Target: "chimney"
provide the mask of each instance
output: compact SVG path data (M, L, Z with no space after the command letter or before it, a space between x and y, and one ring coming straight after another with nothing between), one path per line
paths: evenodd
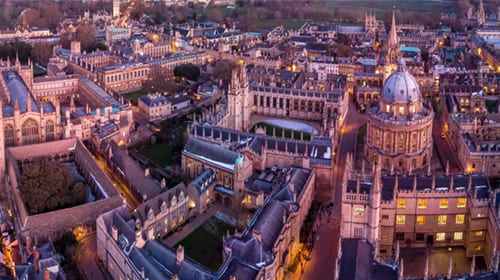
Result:
M37 247L35 246L33 246L34 262L35 269L35 273L38 273L39 271L39 265L40 253Z
M232 275L230 275L229 278L229 280L236 280L236 276Z
M166 187L166 182L165 178L162 178L161 183L161 185L162 189Z
M47 280L51 280L50 271L46 268L44 271L44 278L42 279Z
M26 247L27 255L30 255L32 253L31 248L31 240L30 236L27 236L26 239Z
M181 264L183 262L184 258L184 249L182 245L179 245L177 249L177 264Z
M146 279L145 272L144 266L143 268L142 266L141 273L141 277L142 279Z
M118 241L118 230L115 224L114 226L113 224L112 229L112 237L114 241Z
M150 175L150 171L149 168L147 168L144 170L145 174L144 172L145 175L144 176L146 177Z

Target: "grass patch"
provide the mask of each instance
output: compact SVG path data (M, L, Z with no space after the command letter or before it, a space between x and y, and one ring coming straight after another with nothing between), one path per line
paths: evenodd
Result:
M400 10L408 10L422 12L432 12L436 11L443 12L451 12L455 11L455 5L448 2L441 2L426 0L366 0L348 1L344 0L334 1L317 0L315 4L318 5L322 4L326 7L331 8L351 8L355 9L364 8L369 9L388 10L392 10L394 6Z
M137 104L137 100L144 95L148 94L147 93L144 89L140 89L138 90L122 94L121 96L122 96L126 99L131 101L136 104Z
M283 133L283 129L284 131L284 137L288 139L292 139L291 138L299 140L301 139L301 131L293 131L293 137L292 134L292 130L290 129L285 129L278 126L276 126L262 122L259 122L252 127L250 131L251 133L255 133L257 127L262 127L266 130L266 135L271 136L273 136L273 130L274 132L276 137L282 137ZM307 141L311 140L311 134L307 132L303 132L303 140Z
M152 146L144 148L140 150L139 149L139 153L145 156L152 161L161 166L164 167L173 163L172 160L172 147L166 142L162 142Z
M222 255L223 249L222 238L228 230L233 233L236 228L220 220L215 217L212 217L204 223L185 238L178 243L175 247L177 248L179 244L183 246L185 251L185 255L186 255L205 266L214 271L218 270L223 260Z

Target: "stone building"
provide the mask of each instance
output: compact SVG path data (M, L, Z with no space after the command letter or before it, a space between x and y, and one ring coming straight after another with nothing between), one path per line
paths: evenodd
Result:
M497 218L498 213L497 192L490 188L487 177L481 174L429 175L391 175L382 173L379 164L369 171L364 170L352 171L352 156L348 156L343 180L341 238L364 238L375 247L375 256L379 259L398 256L397 247L447 247L456 246L465 247L467 257L483 256L488 269L493 269L497 264L498 253L497 248L499 225Z
M405 67L404 60L401 60L397 71L386 80L382 90L382 95L377 104L367 109L368 118L365 151L365 156L368 161L374 163L380 163L383 168L392 172L397 171L406 172L427 167L430 163L433 145L432 134L432 123L434 115L433 111L422 99L418 85L412 75L408 73Z

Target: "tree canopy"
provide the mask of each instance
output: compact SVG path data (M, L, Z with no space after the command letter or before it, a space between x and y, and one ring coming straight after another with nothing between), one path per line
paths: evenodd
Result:
M183 64L176 67L175 67L174 71L174 75L179 77L183 77L189 80L195 81L199 78L200 74L200 68L197 66L191 63L186 63L188 64Z
M217 61L213 71L213 78L222 80L223 84L226 86L228 85L231 79L231 74L232 72L237 66L235 62L226 60L220 60L222 61Z
M70 169L65 165L57 161L44 157L35 158L33 162L23 166L21 179L19 185L21 195L31 215L74 206L85 202L87 194L87 189L84 182L76 181Z

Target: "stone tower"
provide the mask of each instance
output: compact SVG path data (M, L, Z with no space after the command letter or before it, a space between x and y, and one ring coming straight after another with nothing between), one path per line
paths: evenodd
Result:
M485 22L485 13L484 9L483 2L482 0L479 0L479 5L477 15L477 20L478 26L483 26Z
M395 17L395 13L393 10L391 27L390 31L389 36L385 44L385 61L386 69L385 73L384 80L397 69L397 64L401 56L399 40L397 33L397 30Z
M367 34L374 35L376 34L377 24L375 13L374 11L367 11L369 12L365 13L365 31Z
M119 18L120 14L120 1L118 0L113 0L112 15L113 18Z
M232 75L230 84L228 90L228 128L241 131L243 130L247 130L250 122L250 109L249 95L249 84L244 64L232 71Z

